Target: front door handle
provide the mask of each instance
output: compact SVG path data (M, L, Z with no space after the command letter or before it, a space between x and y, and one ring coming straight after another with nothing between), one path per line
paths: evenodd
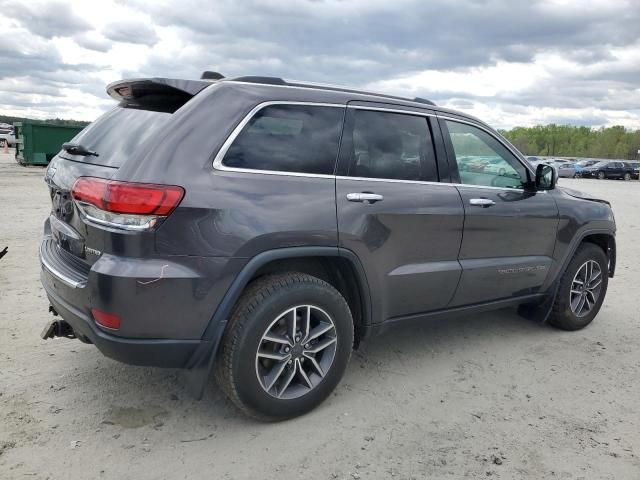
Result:
M475 206L479 206L485 208L495 205L495 203L493 200L485 198L475 198L469 200L470 205Z
M378 201L382 201L384 198L382 195L373 193L347 193L347 200L353 202L361 202L374 203Z

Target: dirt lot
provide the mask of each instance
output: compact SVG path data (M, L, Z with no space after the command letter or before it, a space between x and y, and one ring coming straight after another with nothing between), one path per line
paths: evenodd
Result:
M345 378L331 399L306 417L278 424L260 424L243 418L211 383L203 401L192 400L180 387L176 371L122 365L104 357L92 346L65 339L41 341L38 333L49 318L48 303L40 286L37 250L49 204L41 168L22 168L5 155L0 157L0 199L4 221L0 223L0 249L8 244L10 253L0 261L0 479L41 479L280 478L346 479L389 478L585 478L639 479L640 473L640 329L638 299L640 280L640 182L561 179L561 184L588 191L612 201L618 224L618 267L602 311L590 328L570 334L524 320L508 310L399 330L368 342L352 359Z

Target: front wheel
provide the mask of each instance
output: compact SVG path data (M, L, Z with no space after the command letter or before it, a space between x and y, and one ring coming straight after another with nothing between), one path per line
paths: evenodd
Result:
M560 281L559 287L549 320L550 324L564 330L577 330L585 327L594 319L601 307L606 294L608 283L608 258L604 251L597 245L590 243L583 243L576 252Z
M599 180L605 179L605 173L603 172L599 172L598 175L598 179L601 179Z
M235 308L224 336L216 365L216 380L225 393L243 412L257 419L269 421L291 418L309 412L327 398L342 378L351 354L354 336L353 320L347 303L340 293L328 283L306 274L290 272L262 277L250 284Z

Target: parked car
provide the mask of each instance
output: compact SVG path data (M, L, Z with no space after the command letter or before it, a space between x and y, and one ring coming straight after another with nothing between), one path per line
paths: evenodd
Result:
M13 128L0 128L0 147L4 147L6 143L7 145L13 147L16 141L14 133Z
M588 160L583 160L576 163L574 165L575 171L576 169L575 177L578 178L582 176L582 172L585 167L588 167L594 165L599 162L596 160L592 160L586 159Z
M576 174L576 169L574 164L570 162L560 161L555 160L551 163L556 167L559 177L573 178Z
M487 124L463 113L439 108L430 102L266 77L243 77L212 81L156 78L118 81L106 89L118 104L82 131L53 158L44 177L53 203L40 249L41 279L55 317L41 337L74 337L94 345L107 356L127 363L188 369L191 391L200 396L212 370L221 388L241 410L256 418L274 420L304 414L326 399L340 381L353 350L372 335L382 333L395 325L518 305L520 314L568 331L584 328L597 316L616 266L615 222L609 202L556 186L555 170L546 164L533 168L511 144ZM499 158L506 173L462 170L461 163L490 156Z
M624 163L628 164L631 167L632 171L632 178L635 179L640 179L640 161L629 161Z
M591 166L584 168L582 172L582 177L588 177L602 179L619 179L630 180L634 174L634 169L630 164L620 161L601 161Z

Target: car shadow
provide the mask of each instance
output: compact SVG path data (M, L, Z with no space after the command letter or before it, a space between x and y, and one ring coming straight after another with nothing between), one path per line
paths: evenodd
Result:
M76 368L78 381L83 383L83 391L93 405L92 411L103 418L107 425L119 425L125 428L146 426L157 429L157 424L168 425L172 422L180 422L173 427L192 432L219 424L255 424L231 404L212 379L208 382L203 399L199 401L190 396L182 384L180 370L125 365L105 358L91 345L76 351L81 360L73 359L74 366L85 365L86 369ZM407 375L406 359L410 359L421 378L428 374L429 369L448 368L452 356L467 354L470 346L480 352L495 348L495 341L508 342L521 341L526 337L546 337L553 334L550 328L518 316L514 308L496 311L444 320L429 320L419 323L399 324L381 335L367 340L354 353L344 378L336 390L350 401L357 401L361 391L366 391L372 369L377 376L383 373L394 383L394 374ZM127 404L125 411L117 405Z

